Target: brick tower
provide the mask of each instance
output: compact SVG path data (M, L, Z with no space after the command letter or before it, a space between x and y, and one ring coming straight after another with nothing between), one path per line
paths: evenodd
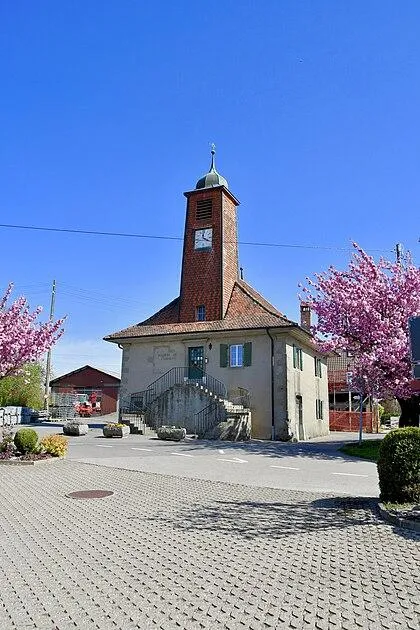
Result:
M224 318L235 283L238 279L237 210L239 203L229 190L227 180L217 172L215 165L215 149L213 144L211 154L211 164L209 172L198 181L195 189L185 193L187 200L179 306L179 322L184 322L220 320Z

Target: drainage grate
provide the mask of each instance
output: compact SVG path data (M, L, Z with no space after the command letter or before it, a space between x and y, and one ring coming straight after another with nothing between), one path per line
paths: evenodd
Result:
M66 495L68 498L81 499L86 499L101 498L109 496L114 494L114 492L106 490L85 490L79 491L72 492Z

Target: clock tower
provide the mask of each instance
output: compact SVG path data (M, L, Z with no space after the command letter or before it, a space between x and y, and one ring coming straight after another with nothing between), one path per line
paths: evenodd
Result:
M217 172L215 164L215 148L212 144L210 171L198 181L194 190L184 193L187 199L179 307L179 322L221 320L225 316L234 285L238 278L237 214L236 209L239 203L229 190L227 180Z

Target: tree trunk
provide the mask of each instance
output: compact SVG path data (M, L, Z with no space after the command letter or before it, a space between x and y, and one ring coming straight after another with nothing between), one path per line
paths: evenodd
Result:
M409 426L414 427L419 427L420 405L420 395L413 395L407 399L397 398L401 408L401 415L399 421L399 426L400 428Z

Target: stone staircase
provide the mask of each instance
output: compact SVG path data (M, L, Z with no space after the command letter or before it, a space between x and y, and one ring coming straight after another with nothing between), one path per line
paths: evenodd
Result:
M235 440L249 439L251 431L251 412L249 407L249 403L246 405L241 402L235 402L226 398L214 400L205 408L195 414L194 421L194 432L196 436L200 438L219 439L230 439ZM222 428L226 432L217 433L217 427Z
M153 435L156 429L164 424L181 424L187 428L187 432L198 435L207 432L219 423L225 421L229 418L250 417L249 403L244 396L229 400L225 385L207 373L203 373L203 377L198 379L189 379L188 374L188 368L173 368L149 386L147 390L131 395L129 401L122 401L120 415L120 421L130 426L130 433Z

